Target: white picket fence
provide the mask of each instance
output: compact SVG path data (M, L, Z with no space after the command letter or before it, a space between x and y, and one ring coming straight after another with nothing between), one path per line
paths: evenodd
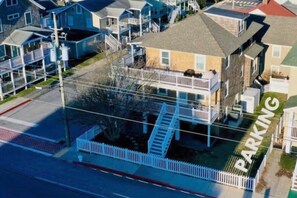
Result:
M263 172L265 167L266 167L267 161L268 156L269 156L273 149L274 139L272 135L272 139L269 147L265 155L264 156L264 157L261 164L258 169L257 172L256 177L255 175L256 184L258 183L261 176ZM255 184L254 189L256 186Z
M77 149L79 151L84 151L89 152L94 154L98 154L134 163L168 171L180 174L182 174L223 184L240 188L254 191L256 184L256 179L244 176L234 174L205 167L184 162L177 161L148 154L121 148L118 147L90 141L92 135L97 134L101 132L98 128L94 129L92 128L84 134L76 139Z

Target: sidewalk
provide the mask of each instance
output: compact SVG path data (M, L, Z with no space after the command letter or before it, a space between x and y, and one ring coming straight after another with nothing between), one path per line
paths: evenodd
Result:
M235 197L251 197L260 198L264 197L264 194L254 193L250 191L246 191L232 187L227 186L212 182L183 175L172 173L165 171L145 166L135 164L100 155L90 154L83 152L76 152L75 145L69 149L65 149L59 153L54 156L71 162L78 162L78 154L83 156L82 162L90 165L90 167L94 167L98 166L98 169L111 169L118 173L122 171L123 175L128 174L133 175L138 178L142 178L160 183L166 184L169 186L174 186L185 190L202 194L213 197L222 197L226 198Z

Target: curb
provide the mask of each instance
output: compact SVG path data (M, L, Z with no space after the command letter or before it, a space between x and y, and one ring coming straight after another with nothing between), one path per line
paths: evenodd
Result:
M13 110L25 104L30 102L31 100L32 102L32 99L28 99L26 100L21 102L12 107L9 108L2 112L0 112L0 116Z
M162 182L148 178L143 177L136 175L130 174L125 172L112 169L85 162L74 161L71 163L84 166L95 169L97 169L109 172L123 176L132 178L137 180L144 181L149 183L154 184L165 187L180 191L185 193L195 195L200 197L215 198L215 197L200 193L192 191L182 188L163 182Z

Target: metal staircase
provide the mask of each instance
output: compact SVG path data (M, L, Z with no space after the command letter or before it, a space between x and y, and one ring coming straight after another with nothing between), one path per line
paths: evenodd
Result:
M196 0L189 0L188 3L188 4L193 10L194 11L199 11L200 9L200 7Z
M165 157L169 147L175 131L175 130L180 130L175 128L178 126L178 120L177 118L179 110L178 106L175 107L175 109L174 113L171 113L167 112L167 107L166 103L163 103L161 110L148 143L148 153L151 154L160 156Z
M107 44L110 48L109 52L110 51L113 52L117 51L121 49L121 44L115 37L110 34L109 35L105 35L105 44Z
M181 10L179 6L178 6L174 8L173 8L169 14L169 23L172 24L174 23L177 16L179 15L180 11Z

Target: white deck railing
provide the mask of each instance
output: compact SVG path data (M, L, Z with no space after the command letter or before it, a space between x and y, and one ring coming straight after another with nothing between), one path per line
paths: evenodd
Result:
M288 92L289 84L289 80L285 79L287 78L282 79L278 78L274 78L270 77L269 90L270 91L276 92L283 93L287 94Z
M145 80L149 82L167 85L174 86L182 88L187 88L204 90L209 91L217 84L219 80L218 75L218 73L214 74L214 76L210 79L203 78L199 78L183 76L183 73L180 72L166 71L155 69L139 69L124 67L116 67L117 70L120 70L120 73L127 75L132 78L139 80Z

